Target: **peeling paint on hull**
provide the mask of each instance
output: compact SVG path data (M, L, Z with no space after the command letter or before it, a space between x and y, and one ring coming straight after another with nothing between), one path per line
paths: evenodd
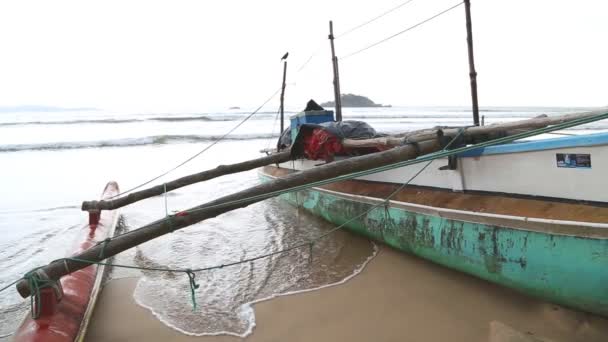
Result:
M348 229L398 249L483 279L515 289L530 295L573 308L601 315L608 316L608 239L550 233L465 221L409 211L395 206L379 206L365 215L345 225ZM295 205L300 205L310 212L335 224L340 225L370 209L373 204L342 197L327 191L319 191L313 188L309 190L286 194L280 197ZM271 178L261 173L263 179Z

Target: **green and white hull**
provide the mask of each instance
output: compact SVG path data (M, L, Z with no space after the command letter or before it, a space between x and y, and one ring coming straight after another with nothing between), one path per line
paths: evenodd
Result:
M389 201L384 199L400 182L380 182L381 175L375 180L353 180L286 194L281 197L337 225L346 223L346 228L402 251L416 255L448 267L518 290L527 294L570 307L608 317L608 215L608 208L598 201L588 203L572 200L527 197L480 191L474 194L448 189L433 189L422 186L409 187ZM261 177L267 179L281 176L294 170L291 162L277 167L267 167L260 171ZM606 145L585 146L583 152L594 150L594 173L602 173L603 163L598 157L606 155ZM525 151L505 154L505 158L527 158ZM555 156L559 150L548 149L542 152ZM589 170L581 170L589 177L594 176ZM459 159L459 165L463 164L464 157ZM366 215L351 220L368 211Z

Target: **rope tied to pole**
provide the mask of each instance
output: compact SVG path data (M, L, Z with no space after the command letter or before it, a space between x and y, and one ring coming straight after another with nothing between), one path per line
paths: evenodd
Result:
M193 307L192 311L195 311L197 308L197 304L195 294L195 290L197 290L200 286L200 284L197 284L195 279L196 275L191 269L187 269L183 272L185 272L189 279L189 283L191 295L191 299L192 301Z
M60 287L59 282L49 279L43 271L38 267L26 273L23 277L28 283L32 290L33 294L30 298L30 310L32 319L39 319L42 307L41 296L41 290L50 287L55 289L58 298L62 297L61 296L61 292L55 288Z
M172 233L173 232L178 228L175 224L173 215L167 215L165 218L165 220L167 223L169 227L169 231Z

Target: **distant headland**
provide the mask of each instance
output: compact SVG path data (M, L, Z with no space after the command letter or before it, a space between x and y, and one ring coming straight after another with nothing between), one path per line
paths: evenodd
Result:
M342 107L391 107L391 105L387 105L377 104L370 99L364 96L352 94L341 94L341 103ZM335 107L335 101L328 101L321 104L321 106L326 107Z

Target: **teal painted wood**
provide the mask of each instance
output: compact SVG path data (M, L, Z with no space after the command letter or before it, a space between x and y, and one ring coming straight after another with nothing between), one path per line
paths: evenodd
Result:
M403 251L408 252L451 268L563 305L608 317L608 239L582 237L554 234L454 220L431 215L411 212L400 208L383 206L374 209L366 215L348 224L348 229ZM342 224L371 208L372 204L356 201L322 191L313 190L287 194L280 196L293 204L301 205L310 212L338 225Z

